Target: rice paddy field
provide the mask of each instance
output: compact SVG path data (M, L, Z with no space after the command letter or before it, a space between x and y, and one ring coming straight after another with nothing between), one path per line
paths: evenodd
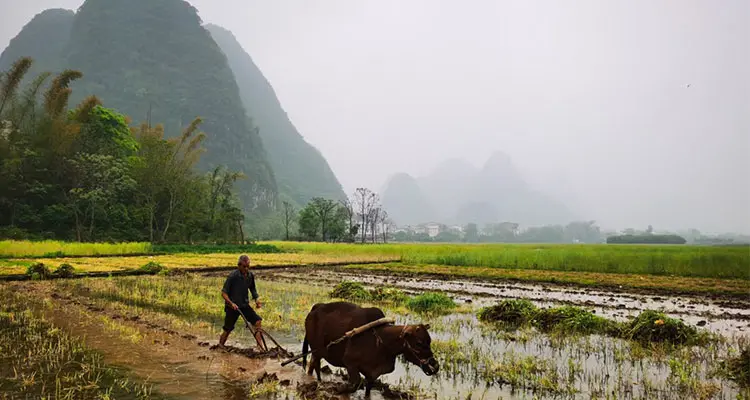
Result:
M430 323L431 347L441 368L432 378L399 357L394 371L381 377L372 399L750 399L750 247L481 245L333 245L275 242L262 244L266 252L247 251L256 268L255 275L262 303L263 326L287 351L300 352L305 318L313 304L341 299L378 307L399 324ZM0 398L217 399L296 399L365 398L363 389L353 394L340 393L343 371L337 368L324 369L323 382L318 384L294 363L281 367L281 358L252 356L253 338L239 320L228 342L229 351L215 349L224 316L220 288L242 248L205 247L193 254L175 246L172 252L150 248L124 253L89 255L96 247L70 249L3 250L0 275L25 274L31 266L40 262L52 271L67 263L78 273L142 270L144 265L159 265L152 275L51 279L46 275L23 281L0 281Z

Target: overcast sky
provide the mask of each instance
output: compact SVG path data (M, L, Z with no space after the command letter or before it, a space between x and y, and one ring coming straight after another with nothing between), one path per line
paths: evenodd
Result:
M464 158L479 166L496 149L508 153L534 186L571 202L573 209L606 227L698 228L707 231L750 231L750 0L505 1L501 0L440 1L436 0L191 0L204 20L232 30L274 87L286 111L305 138L323 152L348 193L360 185L380 190L389 175L399 171L421 176L445 158ZM48 7L78 8L82 0L0 0L0 46L4 47L32 16Z

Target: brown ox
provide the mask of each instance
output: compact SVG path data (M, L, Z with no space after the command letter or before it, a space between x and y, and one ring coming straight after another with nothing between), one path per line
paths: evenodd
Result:
M396 358L403 354L407 361L419 366L427 376L438 373L439 365L434 358L430 348L431 340L428 330L430 325L382 325L366 331L328 347L328 344L343 336L348 331L385 317L384 313L379 308L364 308L349 302L316 303L307 316L305 322L305 338L303 344L303 368L306 368L306 357L309 345L311 352L311 360L307 373L311 376L314 369L320 382L320 360L324 359L333 366L346 368L349 376L350 391L357 391L361 382L360 372L366 378L366 396L370 393L372 387L379 376L394 371Z

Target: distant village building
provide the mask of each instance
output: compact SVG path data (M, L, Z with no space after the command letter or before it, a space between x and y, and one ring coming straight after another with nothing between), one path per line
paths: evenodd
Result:
M441 231L441 224L433 222L425 224L425 228L428 235L429 236L433 238L437 236Z

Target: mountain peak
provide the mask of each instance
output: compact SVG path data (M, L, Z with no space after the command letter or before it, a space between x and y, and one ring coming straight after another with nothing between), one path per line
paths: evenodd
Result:
M239 93L248 116L258 128L260 136L279 185L279 191L283 196L292 200L301 207L314 197L322 197L334 199L345 199L345 193L327 161L319 150L306 141L296 128L283 108L273 88L251 57L245 50L231 31L214 24L206 24L205 27L226 57L239 87Z

